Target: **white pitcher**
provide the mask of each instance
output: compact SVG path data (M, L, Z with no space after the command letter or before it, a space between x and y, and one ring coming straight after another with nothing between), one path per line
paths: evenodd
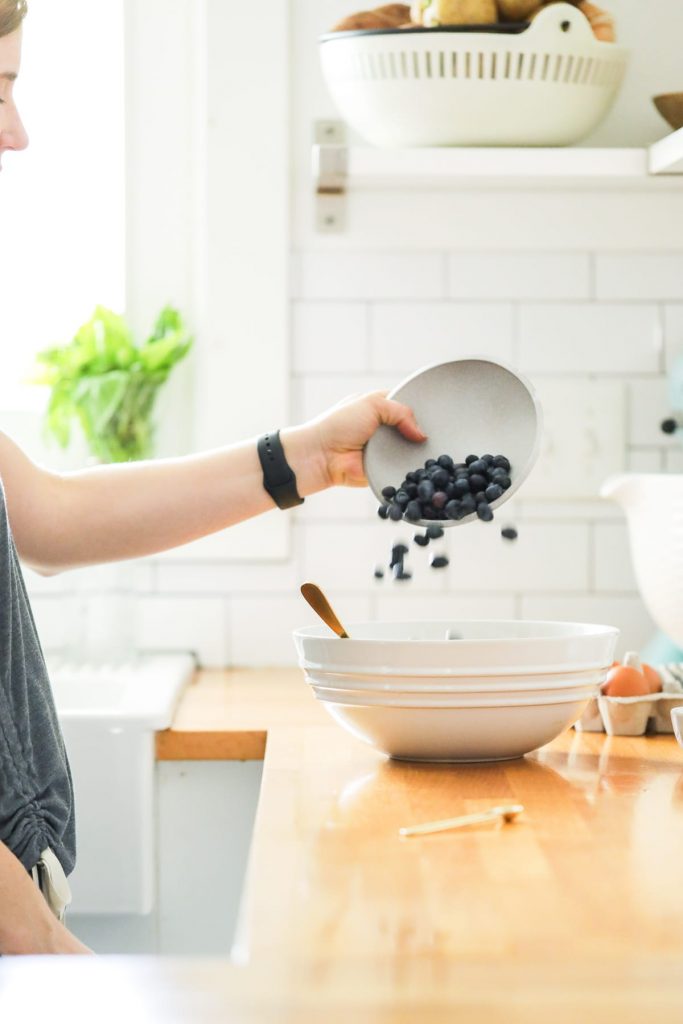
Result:
M683 647L683 474L627 474L608 478L601 490L601 496L615 500L624 510L627 517L634 568L642 598L656 624L678 647Z

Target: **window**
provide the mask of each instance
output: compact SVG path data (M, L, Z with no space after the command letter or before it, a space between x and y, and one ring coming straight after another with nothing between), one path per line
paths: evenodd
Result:
M98 302L124 311L124 248L125 236L123 0L71 0L67 5L50 0L32 0L25 24L21 75L15 87L18 104L31 141L27 152L5 155L0 188L0 411L43 410L46 391L26 383L33 370L36 351L68 340Z

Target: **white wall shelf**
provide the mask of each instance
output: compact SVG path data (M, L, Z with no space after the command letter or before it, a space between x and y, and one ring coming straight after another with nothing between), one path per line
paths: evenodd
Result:
M497 188L506 187L539 187L636 189L653 188L683 189L683 129L676 131L649 147L635 148L528 147L478 148L455 147L392 149L344 145L344 125L339 122L319 122L318 136L330 140L313 146L313 172L318 200L316 220L319 232L340 232L344 226L344 194L355 189L390 188L451 188L456 185Z

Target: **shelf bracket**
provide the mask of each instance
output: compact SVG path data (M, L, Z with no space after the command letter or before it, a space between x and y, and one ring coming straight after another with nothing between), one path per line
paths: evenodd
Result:
M343 121L319 120L314 123L313 174L316 189L315 210L315 228L318 233L340 233L345 229L346 200L348 169L348 153L346 143L346 127Z

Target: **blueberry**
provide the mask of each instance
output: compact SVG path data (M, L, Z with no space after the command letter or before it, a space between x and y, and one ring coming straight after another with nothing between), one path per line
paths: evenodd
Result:
M488 468L488 464L482 459L478 459L473 462L469 464L470 473L473 473L485 475Z
M481 460L485 462L486 464L490 466L493 462L494 460L494 456L490 454L485 454L481 456Z
M467 515L475 511L477 504L473 495L472 494L468 494L463 497L461 503L461 507L464 511L464 514Z
M501 486L496 483L492 483L486 488L485 497L488 502L493 502L500 498L504 492Z
M444 508L448 500L448 495L443 491L436 491L432 499L432 505L434 509L440 510Z
M501 475L496 477L495 476L495 481L504 491L508 490L511 485L511 480L509 476L505 475Z
M474 462L478 460L478 456L474 455L468 455L465 460L466 465L469 466Z
M407 505L410 499L408 494L404 490L399 490L395 496L394 501L398 504L403 508Z
M443 468L447 470L452 470L454 464L451 456L445 454L438 457L437 461L439 465Z
M447 470L440 467L431 477L432 482L437 489L440 490L447 486L450 480L450 476Z
M447 556L438 556L434 555L430 562L430 566L435 569L446 568L449 564L449 560Z
M406 507L405 512L405 518L410 522L418 522L422 517L422 511L420 503L415 500L411 500Z
M678 424L676 420L672 418L668 418L663 420L660 426L661 431L666 434L671 434L675 433L678 428Z
M473 493L484 490L488 483L486 476L478 473L471 473L469 480L470 487Z
M377 513L380 518L384 520L388 519L389 513L389 505L382 505L378 507Z
M393 521L400 521L403 516L403 510L401 506L393 502L389 507L388 514L389 519Z
M474 496L475 501L478 506L481 502L486 502L486 495L484 491L478 491Z
M382 496L389 501L395 497L396 493L396 488L391 486L387 486L382 489Z
M424 466L426 470L433 466L436 466L437 464L436 460L432 458L425 460Z
M417 497L418 487L416 483L412 482L407 482L405 487L403 488L408 495L411 500Z
M417 545L421 547L425 547L429 544L430 540L429 536L425 533L426 534L415 534L414 541Z
M459 463L454 465L452 471L453 475L457 477L462 473L468 473L468 466L464 463Z
M445 507L445 512L448 518L454 520L461 518L460 511L461 513L461 503L456 500L450 500Z
M425 505L422 510L422 520L435 520L437 517L437 512L429 505Z
M417 483L419 479L418 471L414 471L406 473L406 481L413 483Z
M459 477L453 484L455 495L459 497L463 497L470 493L470 483L468 478L464 477Z
M435 491L433 483L428 480L422 480L418 486L418 496L422 502L427 502L431 501Z
M511 467L509 460L505 456L501 455L496 455L493 460L493 465L498 468L503 468L507 472L509 472Z
M452 481L446 486L445 491L448 499L451 500L457 496L455 485Z
M506 527L501 530L501 535L504 539L512 541L517 539L518 535L516 528L512 527Z
M375 568L374 573L374 578L377 579L383 579L384 577L384 572L382 568L378 566L378 567Z
M402 563L396 564L393 569L393 576L394 580L408 580L412 578L412 574L405 571Z
M492 511L486 502L482 502L477 505L477 515L479 519L485 522L489 522L493 520L494 516Z
M429 526L426 530L426 534L429 538L433 540L442 538L444 535L444 531L442 527L435 525Z
M402 561L403 557L408 553L409 549L404 543L398 541L392 548L392 560L390 565L392 565L399 561Z

